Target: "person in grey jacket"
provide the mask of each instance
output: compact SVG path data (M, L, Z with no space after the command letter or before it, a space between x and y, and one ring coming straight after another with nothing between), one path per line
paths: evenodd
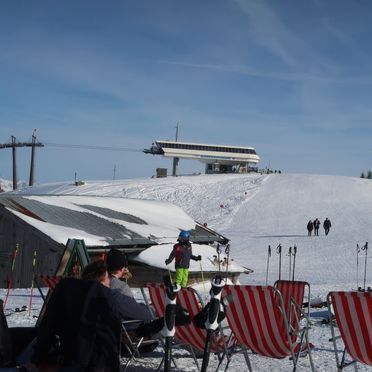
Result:
M118 291L123 294L130 297L134 297L131 289L128 284L124 281L123 277L128 273L126 256L120 250L116 249L111 249L108 253L106 259L107 270L108 270L110 281L110 288L115 291Z

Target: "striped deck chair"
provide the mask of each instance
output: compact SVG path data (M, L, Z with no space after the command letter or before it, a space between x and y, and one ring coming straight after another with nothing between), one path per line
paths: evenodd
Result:
M314 370L308 338L308 328L303 328L303 334L298 341L293 341L290 332L290 326L288 322L281 293L271 286L226 286L224 290L224 294L228 299L229 304L226 308L226 315L230 328L240 344L244 345L248 349L259 355L278 359L288 357L292 359L294 372L296 370L298 359L305 346L308 351L309 360L312 372ZM251 362L247 361L248 369L252 371Z
M176 327L175 339L180 343L188 347L198 368L199 366L194 351L200 353L204 352L207 331L196 326L193 321L189 325ZM187 287L189 288L182 288L177 296L177 303L189 312L191 319L200 312L203 306L200 297L193 288ZM165 303L165 296L164 292L165 288L164 284L158 283L148 283L147 286L152 304L158 317L162 317L164 315ZM228 351L235 346L235 341L219 332L212 341L211 348L211 353L218 353L220 362L220 364L225 356L230 357Z
M357 370L356 363L359 362L372 367L372 292L342 292L330 292L327 297L328 307L330 316L334 313L336 324L340 332L340 336L336 336L335 327L335 323L331 321L332 342L333 341L337 366L338 371L342 371L346 366L353 365L355 370ZM343 351L337 347L337 341L341 338L343 342ZM339 352L343 353L340 361Z
M300 329L300 323L302 318L306 317L306 323L309 323L310 311L310 286L308 282L300 281L279 280L275 282L274 287L281 293L283 301L286 316L290 326L290 331L292 342L295 342L297 338L297 335ZM306 300L307 304L306 310L303 309L304 300Z

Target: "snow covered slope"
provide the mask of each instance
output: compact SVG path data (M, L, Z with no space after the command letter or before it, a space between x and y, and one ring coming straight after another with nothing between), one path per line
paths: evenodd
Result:
M323 300L330 289L353 289L357 286L356 267L356 243L362 245L367 241L372 242L372 181L358 178L295 174L274 174L270 175L208 175L160 179L143 179L108 182L90 182L81 186L65 184L50 184L22 191L23 193L121 196L131 198L165 200L182 207L187 214L200 222L207 222L210 227L231 238L231 254L240 264L253 268L255 272L247 276L241 276L243 283L264 284L266 277L267 246L272 245L273 253L270 259L269 282L273 283L278 277L278 256L274 250L279 243L283 246L282 262L282 278L288 278L289 266L288 248L296 244L298 248L296 263L296 278L310 281L312 297L322 296ZM324 372L336 369L330 340L331 334L329 326L317 322L314 310L313 325L310 331L310 340L315 346L313 357L317 371ZM266 359L252 355L252 363L256 371L275 371L284 372L292 369L291 361ZM329 236L325 236L322 227L318 237L308 237L306 227L308 221L317 217L322 221L328 216L333 223ZM244 359L242 355L233 358L229 371L246 370ZM26 317L22 314L12 316L13 325L35 322L31 317ZM146 366L140 364L136 370L151 370L155 370L161 360L153 358ZM178 360L183 371L195 371L189 357ZM365 256L364 250L359 256L359 285L362 284ZM307 358L300 358L298 371L309 371L309 366ZM24 303L25 295L23 291L19 297L13 295L14 307ZM372 259L368 256L367 285L372 285L372 274L370 266ZM359 366L361 371L371 371L371 367ZM209 365L216 367L218 361L214 358Z
M290 246L297 245L296 270L296 278L309 281L316 293L323 296L331 288L355 288L357 283L356 272L356 243L360 245L372 240L372 180L347 177L298 174L247 175L231 174L229 175L204 175L172 178L88 182L80 187L70 184L50 184L23 190L22 193L92 195L120 196L130 198L165 200L180 206L186 213L199 222L207 222L210 227L223 234L231 239L231 255L241 264L255 270L254 274L241 278L242 282L261 283L265 282L268 245L271 245L273 252L270 260L269 281L272 282L278 278L278 255L274 252L278 244L282 244L282 278L289 278L289 257L286 255ZM308 237L306 227L308 221L317 217L322 221L327 217L331 218L332 226L329 236L325 236L322 227L318 237ZM361 252L359 262L359 285L362 279L361 273L364 262L364 252ZM367 283L372 285L372 272L367 271Z

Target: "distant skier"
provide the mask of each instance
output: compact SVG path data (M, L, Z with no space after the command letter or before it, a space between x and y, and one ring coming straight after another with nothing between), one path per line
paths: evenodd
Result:
M325 231L325 235L328 235L329 232L330 230L331 225L332 227L331 222L328 217L324 220L323 225L323 227Z
M186 287L188 282L188 274L190 262L190 259L197 261L201 260L201 255L195 256L192 253L192 247L189 241L190 233L187 231L181 231L178 238L178 243L174 245L173 249L169 256L165 261L166 265L169 265L175 257L176 278L176 282L182 287Z
M319 234L319 232L320 222L318 218L316 218L313 223L314 229L314 235L318 236Z
M312 234L312 232L314 225L313 227L313 223L310 219L307 225L308 235L309 236L313 235Z

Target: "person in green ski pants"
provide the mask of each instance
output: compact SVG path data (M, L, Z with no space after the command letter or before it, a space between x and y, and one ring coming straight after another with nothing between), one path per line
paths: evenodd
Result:
M197 261L201 260L201 255L195 256L192 253L192 248L191 244L189 240L190 235L189 231L181 231L178 237L178 243L175 244L172 251L169 256L165 261L166 265L169 265L175 258L176 278L176 282L182 287L187 287L188 279L188 270L189 272L190 259Z

